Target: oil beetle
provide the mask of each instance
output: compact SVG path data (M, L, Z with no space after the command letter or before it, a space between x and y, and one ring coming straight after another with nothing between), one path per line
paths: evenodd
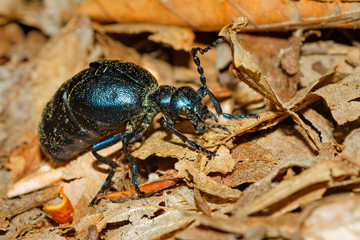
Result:
M237 119L245 117L254 117L258 115L234 115L223 113L220 105L217 99L207 87L206 82L197 52L203 54L223 40L219 39L206 48L193 48L191 54L199 72L202 85L197 91L188 86L178 87L163 85L159 86L156 79L146 70L135 64L118 60L101 60L90 63L90 67L80 72L61 86L44 108L38 130L39 138L41 146L46 155L56 164L62 163L73 158L86 151L90 150L97 160L110 166L110 172L100 190L89 205L94 205L97 196L105 191L107 184L112 180L117 163L100 155L98 151L121 141L123 145L123 152L132 165L133 183L138 194L144 196L138 188L136 159L130 153L128 149L129 144L141 137L160 111L163 116L160 124L169 130L198 151L208 154L215 155L215 153L205 149L189 139L173 127L174 121L178 116L191 120L196 131L205 131L211 128L218 128L230 132L226 128L220 125L200 125L208 118L212 118L218 123L218 118L200 101L208 94L214 105L217 114L230 119Z

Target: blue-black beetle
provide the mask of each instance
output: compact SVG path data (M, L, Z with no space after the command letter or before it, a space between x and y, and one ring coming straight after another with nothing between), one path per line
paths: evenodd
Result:
M220 125L202 126L204 120L211 117L218 121L217 117L200 101L208 94L215 106L216 113L227 118L234 119L248 117L248 115L233 115L223 113L216 97L207 89L206 82L199 59L196 55L198 51L202 54L221 41L221 39L203 49L199 48L193 48L191 53L194 61L197 66L201 81L203 86L197 91L190 87L186 86L178 88L167 85L159 86L156 79L146 70L135 64L118 60L101 60L90 63L90 67L79 73L62 85L44 108L38 131L41 146L46 155L56 164L65 162L90 149L94 156L100 161L110 166L110 172L105 182L98 193L91 202L90 206L94 204L97 195L105 191L106 186L112 180L117 163L98 154L97 152L118 142L122 141L124 155L132 163L133 181L136 191L140 195L144 194L138 189L136 160L129 152L128 145L140 137L150 125L157 114L161 112L163 116L161 124L197 150L207 154L215 154L214 152L208 151L189 139L173 127L174 121L177 117L183 117L192 121L195 131L205 131L209 128L218 128L229 131Z

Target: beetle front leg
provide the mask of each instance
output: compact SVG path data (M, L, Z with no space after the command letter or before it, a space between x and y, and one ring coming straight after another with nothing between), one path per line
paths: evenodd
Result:
M200 151L205 154L212 155L216 156L216 153L205 149L196 143L190 140L184 135L173 127L170 123L164 120L162 120L161 123L162 126L168 129L180 138L182 141L187 143L192 147L196 148L197 151Z

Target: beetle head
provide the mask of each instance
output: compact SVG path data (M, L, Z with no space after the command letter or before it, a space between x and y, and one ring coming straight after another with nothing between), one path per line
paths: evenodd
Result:
M170 104L173 112L174 117L179 117L177 116L183 117L190 120L202 122L206 119L213 115L208 109L206 105L201 102L202 98L201 95L192 88L187 86L185 86L177 89L172 95Z

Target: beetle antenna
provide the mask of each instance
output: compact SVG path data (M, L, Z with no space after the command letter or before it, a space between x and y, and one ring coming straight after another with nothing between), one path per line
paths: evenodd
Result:
M197 47L196 48L192 48L191 53L193 60L197 67L197 70L200 75L200 80L203 86L202 87L198 89L198 93L204 98L207 94L210 97L214 105L216 112L220 115L222 114L222 110L220 105L217 99L207 87L206 82L206 78L204 75L204 71L200 64L200 60L198 56L196 56L199 51L202 55L217 45L223 42L224 42L224 38L218 38L218 39L205 48L201 48Z
M207 96L208 94L213 103L217 114L221 115L228 119L237 119L257 117L259 116L256 114L245 115L241 114L237 115L227 114L229 113L223 113L221 106L218 100L215 96L207 87L206 82L206 78L204 75L204 71L200 64L200 60L198 56L196 56L199 51L202 55L217 45L225 41L225 39L223 38L219 38L213 42L208 46L206 48L202 48L196 47L197 48L192 48L191 53L193 60L197 67L197 70L200 75L200 80L203 86L198 89L198 93L203 97ZM214 114L211 115L215 118L216 122L217 120L218 119L214 117Z

